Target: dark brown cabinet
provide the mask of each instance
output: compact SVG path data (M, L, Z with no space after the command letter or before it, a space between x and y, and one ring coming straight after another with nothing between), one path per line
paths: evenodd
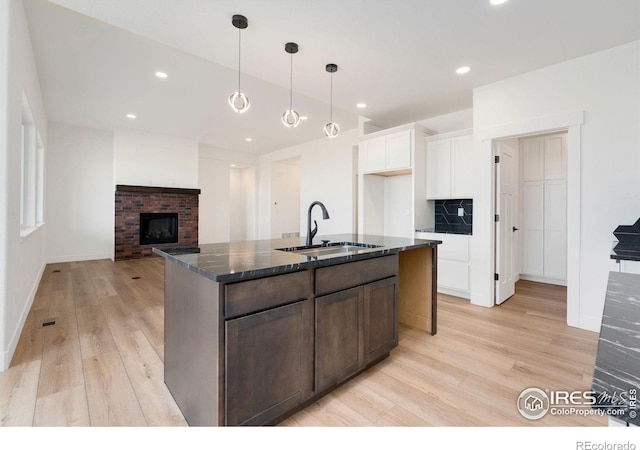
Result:
M385 355L398 344L398 276L389 278L368 284L363 287L364 291L364 331L365 353L365 364L368 364Z
M316 392L320 392L338 383L361 369L364 365L364 291L362 287L359 287L316 298Z
M225 409L226 425L255 425L268 423L312 397L314 393L313 388L314 347L313 342L313 300L309 299L288 305L226 321L225 328L225 378L226 382Z
M395 266L389 263L394 261L385 257L378 260L368 260L368 264L375 264L381 267L390 267L385 271L381 271L380 276L388 276L383 279L316 298L315 313L316 364L315 371L316 393L323 392L360 371L368 364L386 355L397 345L398 333L398 276L390 276L397 272L397 258ZM358 267L351 264L344 264L342 274Z

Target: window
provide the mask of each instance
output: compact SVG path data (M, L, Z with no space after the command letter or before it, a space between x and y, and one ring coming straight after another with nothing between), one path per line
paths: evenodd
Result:
M20 208L21 237L25 237L44 222L44 146L39 132L36 126L30 106L26 96L23 91L21 155L21 172L20 193L21 197Z

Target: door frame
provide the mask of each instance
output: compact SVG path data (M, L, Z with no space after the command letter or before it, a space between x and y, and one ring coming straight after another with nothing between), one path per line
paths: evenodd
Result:
M584 109L561 114L546 116L503 125L478 131L475 138L476 142L480 142L482 153L491 155L490 162L492 166L490 178L490 202L491 220L489 249L490 263L484 266L486 271L482 276L491 281L485 284L489 306L495 305L495 243L496 235L493 223L493 211L495 211L495 198L496 194L494 162L493 158L495 141L510 138L564 131L568 132L567 177L567 325L580 328L581 254L581 192L582 152L581 137L585 114Z

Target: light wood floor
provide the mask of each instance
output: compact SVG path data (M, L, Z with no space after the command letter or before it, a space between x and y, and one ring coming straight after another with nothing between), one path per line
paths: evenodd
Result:
M565 326L566 307L565 288L519 281L516 295L500 307L489 309L470 305L468 301L444 295L439 296L438 333L435 337L407 327L401 327L399 345L386 360L285 421L284 426L592 426L607 425L603 417L547 416L535 423L522 418L516 410L516 399L523 389L534 386L544 389L578 390L590 388L598 334ZM24 328L10 368L0 374L0 425L7 426L146 426L185 426L185 421L163 382L163 259L152 259L116 263L106 260L48 265ZM56 325L41 327L42 320L56 318Z

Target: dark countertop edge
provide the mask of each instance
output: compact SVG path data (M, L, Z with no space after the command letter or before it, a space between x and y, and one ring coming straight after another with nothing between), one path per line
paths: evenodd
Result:
M640 261L640 245L633 245L626 247L617 248L615 247L621 244L618 242L614 242L613 247L611 251L610 258L617 261L623 260L630 261Z
M209 271L198 268L177 258L180 256L190 254L194 252L184 251L186 252L181 254L173 254L167 253L158 248L152 248L153 253L163 257L205 277L215 282L225 282L238 281L298 271L310 268L334 265L354 261L368 259L380 256L389 255L412 249L426 247L435 247L443 242L442 241L432 240L423 240L426 242L397 247L374 249L364 253L352 254L341 256L335 256L320 260L310 260L297 263L276 266L227 274L217 275Z
M416 229L415 232L423 233L438 234L452 234L459 235L470 236L474 235L472 233L468 233L451 231L436 231L433 229Z

